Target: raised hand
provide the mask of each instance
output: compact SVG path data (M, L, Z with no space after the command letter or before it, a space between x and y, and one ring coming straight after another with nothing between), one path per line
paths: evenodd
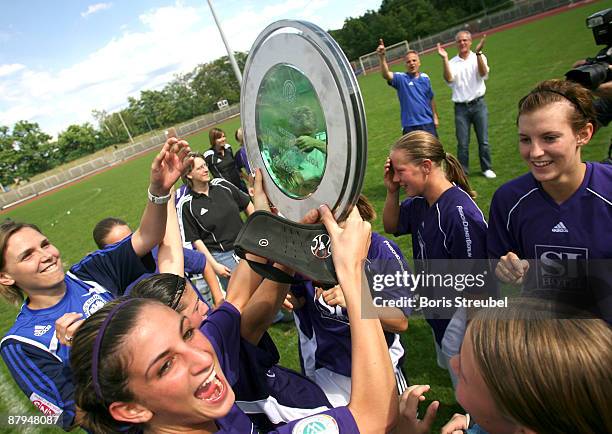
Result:
M371 226L369 222L363 221L356 206L354 207L342 227L338 225L331 211L325 204L318 208L321 215L321 220L325 227L331 239L331 248L333 262L338 275L343 271L347 271L351 272L356 269L361 269L366 258L370 242Z
M437 51L440 57L441 57L444 59L448 59L448 54L446 50L442 47L440 43L437 43Z
M152 194L159 196L165 196L180 177L183 172L192 164L193 157L187 157L191 150L187 142L170 136L166 141L161 150L155 158L151 166L150 179L150 190Z
M481 52L484 47L485 42L486 38L486 34L483 34L483 35L477 46L475 50L475 52Z
M387 189L388 193L394 193L398 191L400 186L399 183L393 180L394 176L394 170L390 158L387 158L384 167L384 184Z
M377 52L380 56L384 56L386 54L386 50L383 39L379 39L379 44L376 50Z

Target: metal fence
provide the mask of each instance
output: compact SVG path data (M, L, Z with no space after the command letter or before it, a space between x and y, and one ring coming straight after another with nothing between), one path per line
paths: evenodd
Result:
M165 135L160 132L141 139L130 145L119 148L112 152L100 157L94 158L76 166L65 169L37 181L32 182L4 193L0 194L0 209L4 209L49 191L80 179L126 160L135 156L149 151L162 145L165 140ZM188 136L239 114L240 110L239 103L224 110L204 115L176 126L177 134L182 137Z
M435 48L437 43L445 44L453 41L457 32L461 30L468 30L472 33L480 33L507 24L564 6L571 4L575 4L586 3L581 1L561 0L539 0L535 1L516 1L514 6L508 9L488 15L481 16L467 21L437 34L429 36L425 38L409 41L410 48L419 52L425 52ZM368 65L364 65L366 70L362 69L359 61L355 61L351 62L356 75L364 74L371 70L380 68L380 62L376 56L372 56L369 60ZM400 57L394 57L387 55L387 61L392 62Z

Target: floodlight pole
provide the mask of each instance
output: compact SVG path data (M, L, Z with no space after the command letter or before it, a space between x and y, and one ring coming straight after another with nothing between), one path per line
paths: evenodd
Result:
M240 85L242 85L242 75L232 51L222 29L221 25L217 17L211 0L207 0L210 9L213 16L215 22L217 26L221 37L227 51L230 62L232 66L237 79Z
M121 114L121 111L117 111L118 115L128 135L131 143L134 143L134 139L133 139L131 134Z

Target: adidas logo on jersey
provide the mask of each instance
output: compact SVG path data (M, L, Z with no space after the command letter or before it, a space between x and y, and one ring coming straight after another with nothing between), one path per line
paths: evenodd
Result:
M34 328L34 335L38 337L42 336L43 335L48 332L51 328L51 325L45 325L47 326L39 325L35 325Z
M208 212L208 210L204 208L201 208L200 215L203 215Z
M552 228L552 232L561 233L567 233L569 232L563 222L560 222Z

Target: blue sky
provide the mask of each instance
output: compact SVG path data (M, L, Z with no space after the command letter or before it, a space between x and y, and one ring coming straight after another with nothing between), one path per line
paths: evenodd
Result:
M177 73L189 71L198 64L212 60L226 53L205 0L127 0L102 2L71 0L29 0L19 1L3 0L0 10L0 125L10 126L22 119L38 122L43 130L54 135L75 123L92 122L91 111L95 109L114 110L126 104L128 96L138 96L141 89L159 89ZM340 28L346 18L359 16L368 10L377 10L382 0L215 0L214 7L233 50L247 51L260 31L273 21L286 18L308 20L327 30Z

